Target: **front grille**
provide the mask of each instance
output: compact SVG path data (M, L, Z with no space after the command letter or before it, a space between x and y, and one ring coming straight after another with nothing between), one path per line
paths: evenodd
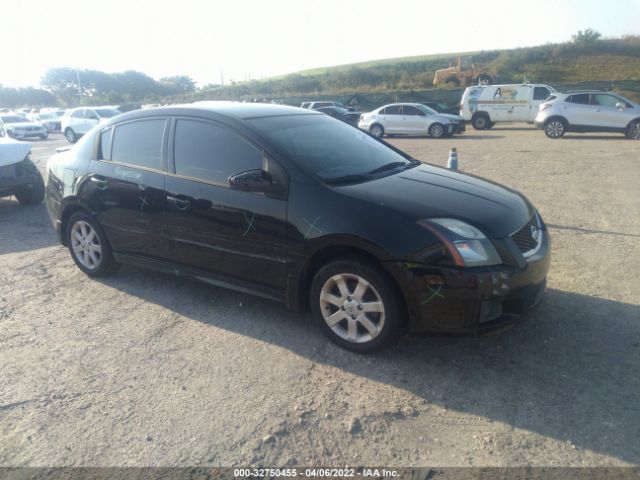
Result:
M535 216L518 231L511 235L511 237L522 254L527 253L537 248L542 237L542 232ZM533 232L534 230L539 231L538 237L534 239Z

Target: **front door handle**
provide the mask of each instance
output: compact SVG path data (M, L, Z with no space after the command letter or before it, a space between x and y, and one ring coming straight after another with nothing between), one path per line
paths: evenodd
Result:
M181 199L177 197L169 195L166 196L166 197L169 203L173 205L176 209L180 210L184 210L188 209L190 205L190 201L189 200Z
M96 184L97 188L98 188L102 190L106 189L108 186L108 181L104 179L98 177L92 176L91 178L90 176L90 181L95 184Z

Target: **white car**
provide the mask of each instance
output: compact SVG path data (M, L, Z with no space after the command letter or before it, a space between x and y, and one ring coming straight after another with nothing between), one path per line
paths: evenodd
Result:
M8 138L0 138L0 197L15 196L20 203L24 205L31 205L39 203L43 200L45 191L45 185L43 179L36 166L30 159L31 144L29 143Z
M547 100L556 91L553 87L543 84L510 84L508 85L492 85L468 87L463 94L460 106L460 114L466 121L470 121L475 129L480 130L491 128L498 122L524 122L533 123L540 104Z
M68 110L61 119L61 129L69 143L74 143L83 135L97 125L106 122L111 118L122 113L118 110L109 106L103 107L81 107Z
M41 123L28 120L26 117L16 114L2 114L0 117L0 129L6 136L17 139L21 139L37 137L44 140L48 137L47 128Z
M440 113L422 104L416 103L398 103L383 106L371 112L362 114L358 124L359 128L367 131L376 138L380 138L386 135L428 135L435 138L441 138L464 132L465 128L465 123L461 116Z
M548 137L554 139L562 137L566 132L615 132L624 134L631 139L640 140L640 106L621 96L610 92L594 91L583 91L556 94L548 101L542 104L535 119L535 125L543 130Z
M60 131L61 127L61 122L60 117L53 112L42 112L40 113L29 114L29 118L31 121L43 124L47 129L48 132L53 132Z

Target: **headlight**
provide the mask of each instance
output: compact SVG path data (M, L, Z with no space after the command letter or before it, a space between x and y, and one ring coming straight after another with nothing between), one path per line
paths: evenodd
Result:
M419 225L430 230L445 244L452 256L456 265L468 267L496 265L502 263L501 259L492 244L481 231L471 225L456 219L443 218L439 219L426 219L417 221Z

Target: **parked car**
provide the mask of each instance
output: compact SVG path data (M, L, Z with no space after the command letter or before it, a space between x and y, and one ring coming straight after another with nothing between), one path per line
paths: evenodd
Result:
M26 142L19 141L5 137L0 139L0 197L5 197L14 195L21 204L26 205L30 205L39 203L44 199L45 187L43 179L37 168L30 159L31 145Z
M358 125L360 129L367 131L376 138L380 138L386 135L428 135L435 138L440 138L450 136L456 133L461 133L465 131L465 121L459 116L439 113L432 109L420 103L398 103L383 106L371 112L361 115Z
M541 105L534 124L539 128L543 129L547 136L554 139L562 137L566 132L615 132L625 134L628 138L640 140L640 106L620 95L611 92L593 91L581 91L555 94L553 98Z
M325 107L317 108L316 110L322 113L324 113L353 126L357 126L361 114L358 112L353 112L341 107L329 106L331 107Z
M61 130L61 122L60 117L53 112L33 113L29 117L31 121L39 123L45 126L48 132L56 132Z
M37 137L44 140L48 137L47 129L42 123L30 121L24 116L16 114L2 114L0 117L0 130L2 130L3 134L16 139L21 139Z
M329 338L342 346L364 353L387 345L401 330L474 333L500 328L527 313L542 297L550 261L548 232L538 212L524 196L512 190L474 176L424 164L384 142L319 112L275 105L217 103L143 110L123 114L92 130L72 148L49 159L46 207L59 237L80 270L93 277L109 274L117 263L136 264L283 302L290 310L309 309Z
M301 104L301 108L310 109L317 109L327 107L337 107L346 109L351 111L355 110L351 107L347 107L342 103L338 101L315 101L313 102L305 102Z
M103 107L83 107L67 110L61 121L61 128L68 142L73 144L83 135L97 125L106 122L111 118L122 113L118 110L109 106Z
M460 114L466 121L470 121L475 129L480 130L491 128L498 122L526 122L533 123L538 111L538 106L548 99L550 95L556 93L555 89L549 85L539 84L513 84L509 85L495 85L468 87L463 94L460 106Z

